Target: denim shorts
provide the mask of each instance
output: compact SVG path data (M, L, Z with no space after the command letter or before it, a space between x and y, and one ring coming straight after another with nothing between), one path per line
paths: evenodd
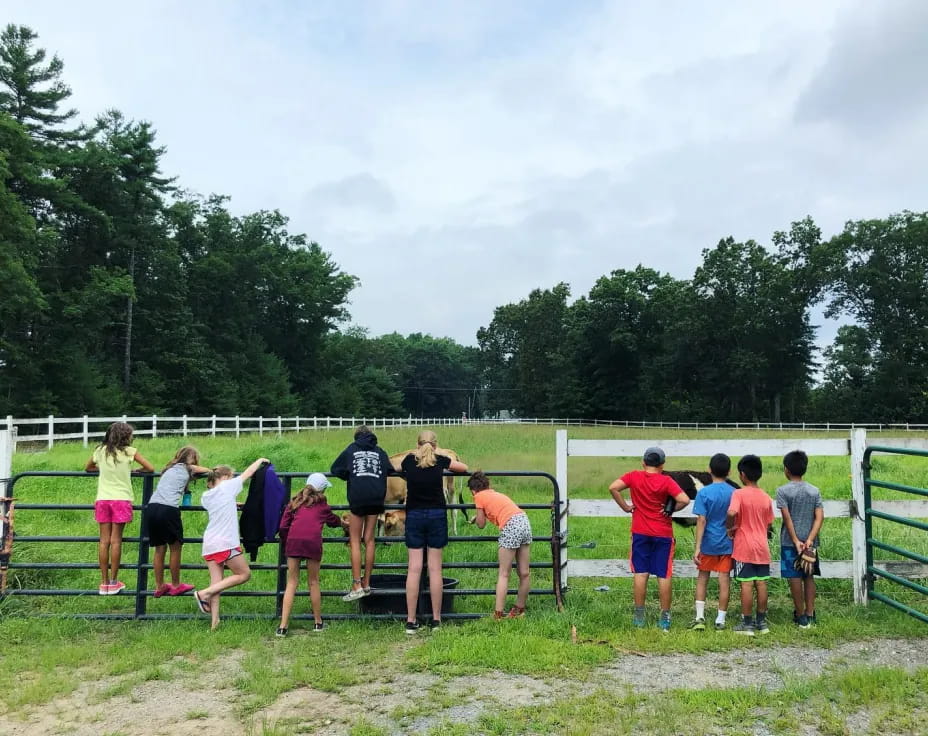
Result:
M446 547L448 540L447 511L443 508L421 508L408 510L406 516L405 537L406 547L413 549L421 549L426 547L436 549Z

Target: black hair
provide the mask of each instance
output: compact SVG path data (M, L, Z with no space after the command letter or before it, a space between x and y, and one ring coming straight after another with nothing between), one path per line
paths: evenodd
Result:
M355 429L354 435L354 439L356 440L365 435L372 434L370 428L366 425L362 424Z
M731 468L731 461L730 457L723 453L717 453L710 458L709 466L712 476L718 478L725 478L729 475Z
M808 467L808 456L803 450L795 450L786 454L783 459L783 463L784 469L788 472L790 476L801 477L805 475Z
M490 488L490 480L482 470L475 470L468 480L468 488L473 491L478 491L485 490Z
M756 482L762 477L762 462L759 456L751 454L743 456L737 466L739 473L743 473L747 481Z

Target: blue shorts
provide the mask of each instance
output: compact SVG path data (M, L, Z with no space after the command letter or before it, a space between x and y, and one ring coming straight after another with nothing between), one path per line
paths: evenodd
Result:
M411 549L421 549L426 547L436 549L444 548L448 542L447 511L443 508L422 508L407 510L405 529L405 542L407 547Z
M781 547L780 573L781 578L790 579L798 579L821 574L818 560L816 560L812 574L808 576L802 572L795 569L795 562L798 556L798 550L794 547Z
M631 571L636 574L641 573L653 574L660 578L672 578L675 543L674 537L657 537L633 533L632 538L631 561Z

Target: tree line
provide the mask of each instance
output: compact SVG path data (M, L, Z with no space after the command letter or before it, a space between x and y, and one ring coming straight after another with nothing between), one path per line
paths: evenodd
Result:
M348 322L347 298L357 282L316 242L289 230L287 217L275 210L234 216L225 197L192 195L161 170L164 153L152 124L109 109L90 123L80 123L63 76L63 62L40 47L37 35L27 27L8 24L0 35L0 415L155 413L446 416L510 411L518 415L661 420L925 421L928 416L928 300L928 214L907 212L851 223L829 240L809 217L774 235L769 246L726 238L705 251L692 279L680 279L647 267L613 271L576 300L564 283L533 291L524 300L498 307L472 347L423 334L371 336ZM819 305L843 323L832 346L817 351L811 313Z

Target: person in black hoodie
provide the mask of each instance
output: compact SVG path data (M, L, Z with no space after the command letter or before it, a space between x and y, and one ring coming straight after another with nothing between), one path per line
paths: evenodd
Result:
M331 466L331 474L347 482L347 495L350 512L348 529L353 580L351 590L343 597L343 601L353 601L370 594L370 581L375 559L375 549L374 538L378 516L384 513L384 503L388 474L396 474L386 452L377 445L377 438L365 424L355 429L354 440L336 459ZM361 575L361 547L362 537L365 548L365 566L363 579Z

